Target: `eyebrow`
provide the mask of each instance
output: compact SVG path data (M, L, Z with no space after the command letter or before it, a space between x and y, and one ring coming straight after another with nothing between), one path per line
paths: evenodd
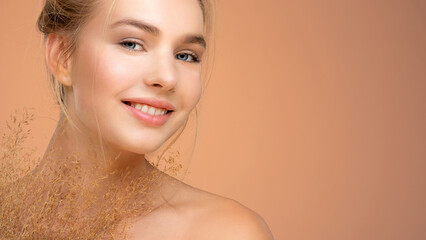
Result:
M205 49L207 46L206 42L203 36L201 35L188 35L184 38L184 40L185 38L184 43L192 43L200 45Z
M161 34L161 30L155 26L152 25L142 20L132 19L124 19L113 23L111 26L112 28L117 27L123 25L128 25L133 26L149 33L155 36L159 36ZM203 35L195 35L189 34L184 37L184 43L192 43L197 44L206 49L207 45Z
M122 19L110 25L113 27L117 27L123 25L128 25L133 26L140 29L148 32L156 36L160 35L161 31L156 27L150 24L145 22L145 21L133 19Z

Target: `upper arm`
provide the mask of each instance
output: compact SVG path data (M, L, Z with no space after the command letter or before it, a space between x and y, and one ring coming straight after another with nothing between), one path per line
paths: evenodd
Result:
M241 239L248 240L273 240L272 234L269 228L263 219L258 214L235 201L231 200L227 200L226 202L215 207L209 211L195 223L191 229L191 239L199 239L208 240L212 239L231 240L237 240Z

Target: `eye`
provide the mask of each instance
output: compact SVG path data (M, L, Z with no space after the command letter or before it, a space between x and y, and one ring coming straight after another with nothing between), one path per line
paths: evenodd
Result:
M126 48L131 51L142 51L143 49L142 45L138 43L135 41L125 40L127 41L124 41L120 42L120 45L124 47L125 48Z
M198 57L194 54L190 53L180 53L176 55L176 58L179 60L190 62L194 62L195 63L199 62L199 61Z

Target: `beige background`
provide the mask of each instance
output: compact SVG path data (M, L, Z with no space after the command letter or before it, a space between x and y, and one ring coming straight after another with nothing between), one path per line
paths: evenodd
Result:
M264 217L277 239L411 239L426 239L426 2L421 0L342 1L288 0L259 1L249 0L218 0L217 11L215 66L203 100L197 147L186 178L187 182L203 189L238 200ZM41 55L41 39L35 30L35 21L41 5L39 0L0 1L0 67L0 121L4 122L13 109L25 106L36 107L39 117L35 124L35 135L32 141L42 148L46 145L57 119L57 109L52 100Z

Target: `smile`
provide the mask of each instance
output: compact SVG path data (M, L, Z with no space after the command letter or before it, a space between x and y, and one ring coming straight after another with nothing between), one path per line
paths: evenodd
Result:
M149 125L158 127L162 125L167 121L171 114L172 114L173 110L169 110L162 108L158 108L145 104L135 103L127 101L122 102L124 103L126 107L136 118Z
M144 104L135 103L129 102L124 102L125 104L134 108L144 113L148 114L152 116L161 116L166 114L172 111L168 111L167 109L158 108Z

